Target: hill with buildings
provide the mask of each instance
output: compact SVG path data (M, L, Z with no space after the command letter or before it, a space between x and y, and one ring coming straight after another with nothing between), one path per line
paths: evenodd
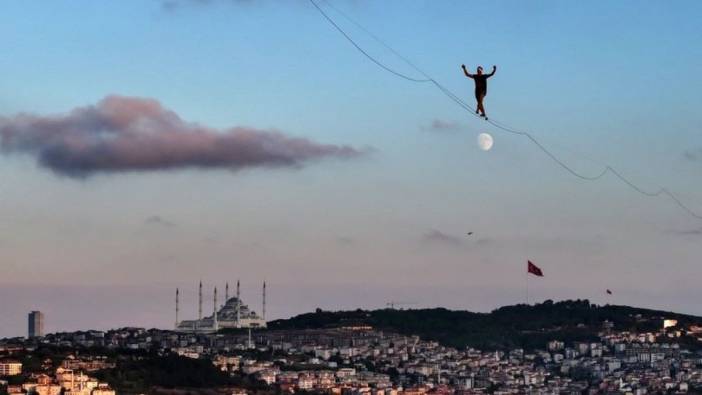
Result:
M0 395L20 395L30 393L70 393L92 395L139 394L181 394L186 395L304 393L361 393L371 387L381 392L390 388L399 394L450 393L452 389L520 393L536 390L545 393L585 393L588 388L599 392L665 393L678 388L680 393L699 393L702 388L702 317L624 306L597 306L586 300L577 300L501 307L487 314L443 309L319 311L268 323L267 328L225 328L215 331L178 331L129 327L103 331L96 330L47 334L41 337L0 339Z
M501 307L489 313L478 313L467 311L456 311L443 308L398 310L394 309L341 311L326 311L320 310L286 319L269 322L269 329L318 329L323 328L368 326L409 335L418 335L423 339L437 341L445 345L460 348L468 346L483 349L511 349L517 347L529 349L541 347L549 340L576 341L593 341L601 331L606 330L641 332L654 331L662 327L664 320L675 320L679 326L702 325L702 317L655 310L616 305L595 305L586 300L569 300L557 302L548 300L540 304L530 305L523 304ZM701 348L698 341L690 341L690 347ZM687 341L683 334L681 342Z

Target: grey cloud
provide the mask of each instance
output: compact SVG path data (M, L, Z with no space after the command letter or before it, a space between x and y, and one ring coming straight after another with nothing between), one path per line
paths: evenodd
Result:
M679 230L675 230L670 232L677 235L688 236L692 235L693 236L702 235L702 228L695 228L697 229Z
M436 243L457 246L462 244L462 240L458 237L445 233L435 229L432 229L426 233L422 235L422 241L426 243Z
M155 225L165 227L175 227L176 225L175 223L168 220L160 216L156 215L150 217L145 220L145 223L149 225Z
M683 153L683 155L687 160L692 161L702 161L702 148L697 148L699 149L694 149L688 150Z
M275 130L262 130L246 127L235 127L219 130L182 120L176 113L165 108L156 100L131 97L109 96L94 105L76 108L67 114L58 116L43 116L24 114L0 119L0 147L4 153L22 153L34 155L40 165L62 175L79 178L100 172L105 173L168 170L187 168L240 170L245 168L300 167L306 162L327 157L350 158L360 156L362 152L352 147L316 143L308 139L287 136Z
M356 244L356 240L353 238L346 236L339 236L335 239L338 244L346 246L350 246Z
M422 129L426 131L441 132L454 132L462 129L464 127L457 122L453 121L447 121L438 119L434 119L431 124L427 126L423 126Z

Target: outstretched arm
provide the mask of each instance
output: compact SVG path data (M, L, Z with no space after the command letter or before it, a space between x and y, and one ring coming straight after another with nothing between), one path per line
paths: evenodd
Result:
M461 65L463 71L466 77L471 78L473 77L473 75L469 73L466 67L464 66L466 65Z
M491 73L489 75L488 73L486 78L492 77L495 73L496 71L496 67L497 66L493 65L493 69Z

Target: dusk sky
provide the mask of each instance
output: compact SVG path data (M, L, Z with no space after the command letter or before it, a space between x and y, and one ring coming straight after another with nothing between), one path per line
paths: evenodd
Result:
M408 307L442 307L482 311L525 301L526 259L542 267L546 277L529 279L530 300L586 298L596 303L626 304L701 315L702 223L666 197L643 197L610 175L592 183L570 176L525 137L507 134L461 109L431 85L405 81L379 68L352 47L306 0L209 0L33 1L11 0L2 2L0 77L0 337L25 335L28 311L43 310L48 331L136 326L172 327L175 287L182 289L181 319L196 316L197 281L206 284L205 311L211 311L211 288L242 280L244 302L260 312L260 283L268 281L268 319L321 309L381 308L389 301L412 302ZM463 76L459 65L499 67L490 82L485 106L490 118L528 132L581 173L598 174L607 163L646 190L668 187L691 210L702 214L702 27L702 1L497 2L328 0L473 106L473 82ZM422 76L320 0L319 4L368 52L401 73ZM495 147L484 153L475 143L480 132L493 134Z

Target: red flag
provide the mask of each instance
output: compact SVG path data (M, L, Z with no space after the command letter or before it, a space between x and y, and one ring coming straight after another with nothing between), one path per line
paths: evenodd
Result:
M541 277L543 277L543 273L541 269L535 265L530 261L528 261L528 265L527 269L528 273Z

